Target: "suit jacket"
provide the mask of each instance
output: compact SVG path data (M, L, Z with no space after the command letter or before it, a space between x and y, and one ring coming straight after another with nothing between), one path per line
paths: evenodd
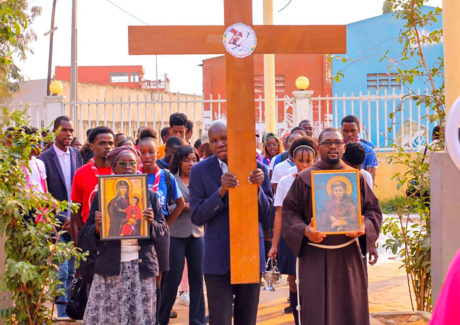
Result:
M195 165L192 169L189 185L190 193L191 218L193 223L199 226L205 225L204 244L204 253L203 264L204 274L211 274L222 275L230 272L230 251L229 228L229 214L228 193L222 199L217 191L221 185L221 181L222 171L216 156L212 156ZM259 224L259 240L260 272L265 271L265 254L264 249L263 236L260 223L266 220L270 215L270 208L273 203L273 196L270 184L270 180L266 168L261 163L257 162L257 167L264 171L265 178L263 183L258 192Z
M68 193L65 184L65 180L63 172L56 152L52 145L50 148L42 153L39 158L44 162L46 169L48 190L52 195L56 199L60 201L66 200L67 201L70 197L70 193ZM76 170L82 166L82 159L79 151L71 147L70 146L71 168L71 183L73 182L73 178ZM57 216L62 221L65 216Z
M84 267L82 275L88 279L92 279L93 272L102 275L112 276L120 274L121 252L121 240L113 240L101 241L95 231L95 212L99 210L99 197L97 192L92 202L87 222L80 231L78 244L84 243L86 249L90 249L90 254L86 262L82 263ZM157 245L165 239L169 239L169 229L160 206L158 197L150 190L148 190L147 206L152 209L154 214L154 222L150 227L150 238L146 239L138 239L139 259L139 274L142 279L158 275L159 267L159 260L165 260L164 256L169 257L169 240L166 245ZM169 269L169 265L163 267Z

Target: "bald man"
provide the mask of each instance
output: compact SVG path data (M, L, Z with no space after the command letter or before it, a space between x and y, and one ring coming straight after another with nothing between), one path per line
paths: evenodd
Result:
M192 168L189 186L190 192L191 220L197 225L205 225L205 243L203 261L203 270L207 291L210 325L232 325L232 310L235 325L251 325L256 323L260 289L260 283L232 285L230 281L230 247L228 190L237 187L240 182L248 181L259 188L258 194L259 244L260 272L265 270L264 260L265 256L261 222L268 218L273 199L268 173L264 165L257 161L257 168L249 175L248 179L237 179L227 166L227 125L221 121L216 121L208 131L210 149L212 156L200 162Z

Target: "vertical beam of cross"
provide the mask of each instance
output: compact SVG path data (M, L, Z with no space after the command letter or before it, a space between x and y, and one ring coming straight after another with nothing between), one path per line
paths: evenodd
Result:
M225 57L226 65L226 80L228 135L228 161L231 172L235 174L240 182L240 187L229 193L230 225L231 283L244 283L260 281L259 261L258 220L258 203L257 188L253 185L249 184L247 180L250 171L256 168L255 126L253 77L254 71L253 55L243 58L237 58L227 53ZM224 4L225 16L225 25L229 26L236 23L243 23L252 26L252 1L244 0L225 0ZM236 273L232 270L240 270Z

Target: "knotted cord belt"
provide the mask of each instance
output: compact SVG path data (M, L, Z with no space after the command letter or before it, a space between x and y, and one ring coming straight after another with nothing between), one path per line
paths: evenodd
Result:
M309 245L320 248L332 250L334 249L338 249L346 247L350 245L354 242L356 242L358 245L359 247L359 243L357 237L355 237L349 241L339 245L323 245L309 242L308 245Z

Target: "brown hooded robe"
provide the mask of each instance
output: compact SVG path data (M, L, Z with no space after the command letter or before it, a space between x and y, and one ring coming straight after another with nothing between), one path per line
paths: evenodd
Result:
M302 325L368 325L370 321L368 302L366 261L363 257L367 251L366 247L371 247L377 240L382 220L382 216L378 200L361 175L360 176L361 202L361 212L364 217L365 234L359 238L360 246L356 243L337 249L325 249L308 245L309 240L304 235L305 227L311 222L312 214L311 171L332 169L324 162L318 161L310 168L300 173L293 183L283 203L282 216L282 235L291 249L299 258L299 272L300 312ZM353 239L343 235L329 235L319 244L324 245L340 245ZM352 169L341 161L334 169Z

